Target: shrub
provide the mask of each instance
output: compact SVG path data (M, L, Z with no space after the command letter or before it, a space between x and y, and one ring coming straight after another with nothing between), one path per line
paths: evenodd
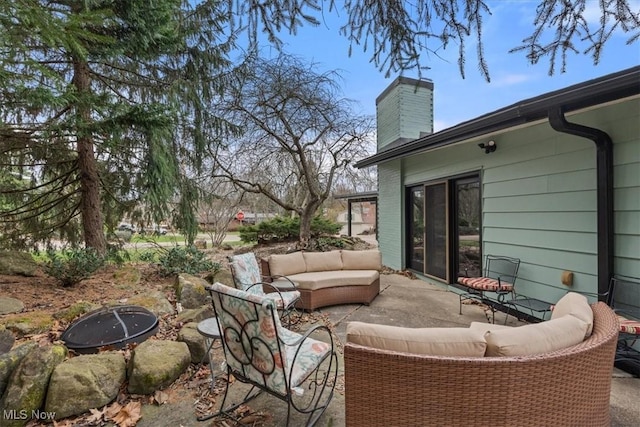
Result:
M324 235L334 235L338 233L342 227L341 225L336 222L324 217L317 216L312 219L311 228L311 236L316 237Z
M310 241L307 250L312 251L316 251L323 252L338 249L342 249L347 246L343 238L330 236L324 237L319 237Z
M255 242L282 241L291 241L299 239L300 229L300 217L276 217L262 222L256 225L242 226L238 229L239 235L241 240L246 243ZM311 227L311 237L316 237L324 235L335 235L340 230L341 225L329 219L319 216L312 218Z
M99 268L104 264L105 259L101 256L92 248L78 248L74 249L64 249L58 252L53 250L48 250L47 253L49 260L45 263L44 268L45 272L59 281L62 286L66 287L74 285L89 277Z
M191 274L195 274L207 271L211 272L215 275L221 268L221 265L206 258L206 254L198 249L194 246L180 247L182 246L176 246L163 253L159 257L159 263L160 273L165 276L169 276L184 273Z

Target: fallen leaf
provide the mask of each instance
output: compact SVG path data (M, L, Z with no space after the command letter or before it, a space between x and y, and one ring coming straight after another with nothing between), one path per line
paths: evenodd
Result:
M114 402L106 408L105 409L104 414L105 418L109 419L113 419L120 411L122 408L122 404L121 406L118 402Z
M86 421L91 424L96 424L102 421L106 409L100 410L93 408L94 409L90 409L91 416L90 414L87 418Z
M141 406L140 402L133 401L128 403L119 411L115 417L111 418L112 421L118 425L118 427L131 427L135 426L141 417L140 410L141 410Z

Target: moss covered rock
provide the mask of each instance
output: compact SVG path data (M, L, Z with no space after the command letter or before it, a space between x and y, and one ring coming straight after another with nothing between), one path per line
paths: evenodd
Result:
M176 322L183 323L196 322L196 323L209 318L214 317L214 312L212 306L209 304L198 308L190 309L186 309L179 313L176 318Z
M31 277L36 275L37 265L30 253L16 251L0 250L0 274L7 275L18 275Z
M12 373L17 366L27 354L38 345L34 342L28 342L13 349L9 352L0 356L0 397L2 396L7 386Z
M50 330L54 323L54 320L52 316L46 313L38 311L31 312L11 314L4 317L5 328L13 332L19 337L46 332L46 331Z
M204 359L206 349L205 348L205 339L197 330L198 323L194 322L190 322L183 326L178 333L178 341L186 343L189 349L191 356L191 362L195 364L201 363Z
M153 291L143 294L136 295L126 300L126 304L140 306L146 308L157 316L162 316L168 314L174 314L175 310L173 305L161 291Z
M41 347L37 347L30 351L20 362L11 375L5 392L0 401L0 408L12 409L25 411L26 417L16 417L16 419L0 418L0 427L20 427L26 425L30 420L31 415L39 412L44 402L51 374L57 365L63 362L67 354L67 350L64 346L56 345Z
M187 345L183 342L156 340L148 340L136 347L129 363L129 382L128 389L130 393L139 394L151 394L158 390L171 384L186 370L192 358Z
M182 306L184 308L188 309L201 307L209 303L208 297L210 297L205 287L209 284L206 280L199 277L187 274L179 274L176 279L175 288L177 300Z
M93 408L99 408L113 401L117 396L120 388L126 377L126 362L121 352L107 352L98 354L84 355L72 358L58 365L52 373L46 398L45 412L55 413L55 418L59 419L83 413Z
M67 308L53 314L54 319L63 320L69 322L82 315L100 308L100 305L89 302L83 301L78 301Z

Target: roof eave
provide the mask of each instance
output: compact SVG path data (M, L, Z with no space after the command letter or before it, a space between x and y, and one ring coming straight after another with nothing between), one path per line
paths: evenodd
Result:
M427 151L479 136L547 118L549 109L561 108L565 112L573 111L633 96L640 93L640 66L635 67L525 100L438 132L381 152L357 162L354 167L362 168L409 155L414 153Z

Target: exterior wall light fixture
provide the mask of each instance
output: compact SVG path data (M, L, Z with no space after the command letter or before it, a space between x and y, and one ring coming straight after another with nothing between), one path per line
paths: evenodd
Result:
M492 153L492 152L496 151L497 147L497 144L492 140L491 140L486 143L482 143L478 144L479 147L484 150L486 154Z

